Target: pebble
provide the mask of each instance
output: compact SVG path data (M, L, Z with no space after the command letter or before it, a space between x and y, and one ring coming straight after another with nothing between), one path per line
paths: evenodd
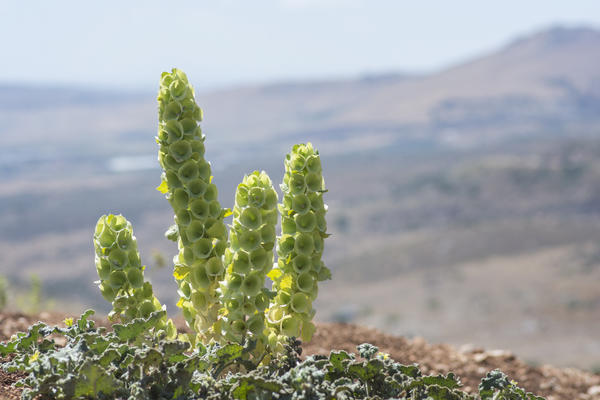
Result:
M600 395L600 385L596 385L588 388L587 394L590 395Z
M490 358L500 358L506 361L510 361L515 359L515 355L510 352L503 350L492 350L481 353L475 353L473 356L473 360L478 363L480 363Z
M506 359L510 359L514 358L514 356L511 352L503 350L491 350L486 352L490 357L496 357Z
M478 347L473 344L467 344L460 346L459 351L459 352L464 353L468 353L472 354L477 353L483 353L484 349L480 347Z

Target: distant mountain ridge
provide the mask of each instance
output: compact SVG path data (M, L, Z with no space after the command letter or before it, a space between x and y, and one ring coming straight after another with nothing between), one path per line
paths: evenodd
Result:
M200 101L207 110L207 125L224 134L235 135L235 121L243 121L244 130L258 136L272 139L309 133L314 141L328 142L340 140L336 132L356 132L360 135L376 134L384 145L408 138L430 138L448 143L448 136L462 136L461 140L467 144L502 140L515 135L519 136L551 130L563 132L570 129L590 129L600 124L600 31L588 28L553 28L517 40L495 52L431 75L412 77L388 75L385 79L365 79L292 85L286 84L249 87L200 95ZM356 136L359 147L362 141Z
M594 134L600 127L600 31L595 29L555 27L517 39L494 52L430 75L410 75L389 73L345 80L279 83L249 86L198 94L198 101L205 113L203 127L213 148L226 148L230 157L254 156L284 151L297 141L311 141L330 154L380 148L418 148L474 147L516 139L572 134ZM78 134L78 149L123 154L153 154L155 150L152 138L156 130L156 105L154 96L137 94L69 89L24 87L0 85L0 132L16 149L30 146L32 140L51 136L57 152L66 151L64 144ZM190 76L193 82L203 77Z
M122 92L115 89L111 90L98 90L73 87L73 88L57 86L43 86L0 83L0 111L10 110L44 108L48 108L76 104L101 104L110 102L139 101L144 97L139 93Z

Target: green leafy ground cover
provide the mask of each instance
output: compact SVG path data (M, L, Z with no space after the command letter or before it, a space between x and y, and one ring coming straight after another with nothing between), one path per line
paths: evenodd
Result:
M126 324L114 324L112 332L103 327L97 328L89 317L94 313L90 309L76 321L68 320L66 328L52 327L42 323L35 324L25 333L20 333L10 341L0 345L0 356L14 355L13 359L2 367L9 372L24 371L29 375L17 384L26 387L21 398L32 399L39 395L49 398L64 399L78 398L121 399L375 399L454 400L480 399L485 400L538 400L542 399L519 388L497 369L488 373L479 386L479 398L462 392L460 382L454 374L431 376L423 376L417 365L401 365L368 343L358 346L358 356L344 351L332 351L329 356L310 356L301 362L299 342L292 338L285 346L284 352L266 364L256 365L247 362L245 355L253 350L253 342L203 345L199 343L193 350L188 342L158 338L152 332L153 327L166 316L164 311L153 312L148 318L137 318ZM58 336L66 338L66 345L60 348L54 339Z

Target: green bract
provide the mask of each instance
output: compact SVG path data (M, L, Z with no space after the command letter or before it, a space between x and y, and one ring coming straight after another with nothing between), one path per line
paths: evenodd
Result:
M218 202L216 186L212 184L211 166L204 158L204 137L199 126L202 116L202 112L195 102L193 89L182 70L173 69L171 73L163 73L158 96L159 110L159 129L157 139L159 146L159 161L164 171L160 188L166 195L174 211L177 235L169 234L178 241L179 253L175 258L175 270L174 275L179 286L180 299L178 303L189 326L197 333L198 339L205 341L221 338L218 309L222 308L217 290L224 277L222 259L227 243L227 233L223 220L225 213Z
M96 268L100 279L97 283L104 298L112 303L113 309L108 316L111 321L118 319L127 323L135 318L145 318L154 312L163 310L163 306L154 295L151 284L144 281L143 269L137 247L137 242L133 233L131 224L121 215L111 215L101 216L96 225L94 237L95 257ZM165 316L156 327L157 332L164 329L168 337L174 338L177 334L172 321Z
M267 314L270 329L269 344L280 352L287 336L301 337L303 341L310 341L315 328L311 320L315 313L311 304L316 298L318 291L317 282L330 278L330 273L321 260L323 248L323 239L327 237L325 219L326 209L322 197L325 190L318 151L309 143L294 146L291 153L286 156L284 177L282 186L283 200L279 207L282 218L282 234L278 239L277 253L278 259L277 267L269 275L274 282L273 287L277 294Z
M245 338L254 339L256 343L255 356L259 357L265 350L268 338L265 334L264 311L268 304L269 292L264 287L266 276L273 266L273 251L275 239L275 226L277 219L277 195L268 176L265 172L256 171L244 178L237 188L230 235L231 243L225 254L225 263L227 267L225 279L221 286L224 304L222 312L224 320L223 328L226 340L242 343Z

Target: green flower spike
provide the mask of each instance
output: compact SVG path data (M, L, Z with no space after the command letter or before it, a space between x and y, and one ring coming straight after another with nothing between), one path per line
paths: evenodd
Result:
M230 232L231 245L225 252L226 275L221 287L224 306L222 310L225 340L241 343L247 338L256 339L257 345L254 356L259 358L267 345L264 311L268 305L269 291L264 286L266 276L273 267L275 237L275 227L277 220L277 195L268 176L265 172L256 171L244 178L237 188L233 213L233 220Z
M178 305L182 310L188 326L198 334L196 338L207 344L212 339L219 340L221 332L218 312L221 307L218 293L219 282L223 280L225 269L221 261L227 246L227 233L223 219L227 215L217 200L217 187L212 183L211 166L204 158L204 137L199 126L202 116L202 112L195 102L194 91L183 72L174 68L171 73L162 73L158 98L159 110L159 127L157 142L160 146L158 159L164 171L161 184L157 189L165 194L175 213L175 225L168 230L166 237L178 241L179 253L174 259L174 276L178 284L180 297Z
M153 294L152 285L144 280L143 269L137 247L137 241L133 235L132 226L122 215L103 215L97 222L94 235L95 262L99 278L98 284L104 298L112 303L113 309L109 315L109 319L113 321L119 319L123 322L130 322L133 318L148 317L152 312L162 310L164 307ZM177 333L173 321L165 318L157 327L157 332L162 331L170 338L175 338Z
M318 291L317 282L330 279L331 275L321 260L323 249L323 239L327 237L326 230L325 215L327 208L322 199L325 189L321 171L321 162L317 151L309 144L294 145L291 153L286 156L284 180L281 186L283 197L279 210L282 217L282 235L278 238L277 245L278 260L277 265L268 275L273 281L273 285L276 295L267 313L267 319L270 330L268 344L276 351L281 351L286 337L295 336L306 342L311 340L315 327L311 321L315 313L311 304L316 298Z

